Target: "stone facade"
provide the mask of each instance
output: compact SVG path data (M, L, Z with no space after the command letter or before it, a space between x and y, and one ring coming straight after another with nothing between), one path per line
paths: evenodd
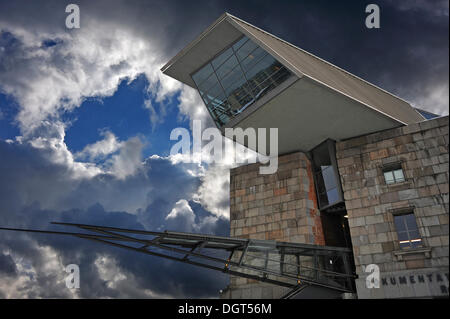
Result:
M336 157L345 203L357 274L356 285L358 298L420 298L448 296L449 236L449 158L448 150L449 136L448 116L342 141L336 142ZM245 165L231 170L230 185L230 220L232 237L325 245L325 238L329 238L333 228L328 228L318 208L311 163L306 153L297 152L279 157L279 165L277 173L269 175L259 175L260 164ZM286 289L244 278L231 276L229 288L222 294L222 298L278 298ZM394 215L413 212L423 244L419 248L401 249L394 223ZM405 180L387 185L383 171L393 166L403 169ZM380 270L380 288L367 288L366 279L373 264Z
M339 142L336 145L336 154L348 217L357 272L359 277L356 282L358 298L386 298L448 296L449 238L449 156L448 151L449 135L448 116ZM423 247L409 250L400 249L397 234L393 220L393 215L408 211L413 212L422 238ZM406 181L387 185L383 173L383 168L396 163L402 168ZM377 264L381 274L380 288L367 289L365 267L370 264Z
M230 211L231 237L305 243L325 245L320 215L317 203L313 177L310 161L304 153L298 152L279 157L279 163L277 173L265 175L259 174L259 163L242 166L231 170L230 175ZM229 289L225 297L238 298L275 298L286 288L280 288L273 285L263 284L250 279L231 276Z

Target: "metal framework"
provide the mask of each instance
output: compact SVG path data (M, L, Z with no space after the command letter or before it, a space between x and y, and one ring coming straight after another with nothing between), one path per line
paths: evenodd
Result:
M351 250L347 248L322 246L264 240L254 240L169 231L158 232L81 224L53 222L52 224L74 227L87 232L66 232L42 230L7 228L0 228L0 230L6 230L72 236L168 259L219 271L235 276L240 276L293 289L286 294L286 298L310 285L321 286L344 292L354 292L353 281L355 277L351 269Z

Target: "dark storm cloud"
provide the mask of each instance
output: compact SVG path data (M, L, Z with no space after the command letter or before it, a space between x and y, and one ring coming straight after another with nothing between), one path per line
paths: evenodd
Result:
M143 38L151 36L153 42L164 52L167 60L174 55L221 14L227 11L355 74L428 110L443 113L448 113L448 59L448 0L424 1L389 1L375 1L381 8L381 29L368 29L364 26L366 1L251 1L78 1L81 11L82 20L92 20L111 25L112 30L128 29ZM10 25L24 27L31 26L38 32L53 32L64 30L65 3L58 1L13 1L0 4L0 20L7 21Z
M88 179L75 186L76 182L70 178L67 167L53 164L47 159L43 150L36 149L27 144L8 144L0 140L0 176L4 177L0 181L0 218L2 226L45 229L57 229L48 222L56 221L94 224L136 229L188 231L191 225L176 220L168 221L166 217L179 199L192 197L192 193L198 186L199 181L165 159L147 159L144 170L120 183L113 177L105 174L92 179ZM86 298L107 297L132 297L137 298L150 297L143 292L150 289L156 296L191 297L205 297L216 296L219 289L225 288L226 282L225 276L193 267L153 257L72 238L62 238L53 236L21 234L2 231L0 235L0 251L6 250L14 255L25 259L36 269L34 287L29 283L21 289L26 293L23 297L35 298L70 297L68 290L58 278L65 275L64 270L49 272L45 270L49 261L40 247L50 247L57 252L62 265L78 264L82 275L80 297ZM111 194L127 191L132 184L146 188L148 198L152 198L151 204L134 214L121 211L106 211L103 206L95 201L89 194L103 194L100 190L106 184L109 188L104 191ZM189 204L195 217L193 221L197 226L196 231L202 233L228 235L228 222L224 219L215 217L192 200ZM122 272L128 279L119 282L120 287L110 287L107 280L103 279L96 264L101 256L106 256L116 263L118 267L108 270L112 276ZM80 207L93 202L90 207L64 210L45 209L39 201L47 196L60 197L68 196L73 200L72 207ZM12 276L18 272L12 257L8 255L0 255L0 272ZM163 184L169 181L180 185L175 189ZM41 187L47 189L47 194L40 191ZM48 191L60 188L59 192ZM203 221L211 218L209 224ZM103 201L100 195L98 201Z
M228 2L224 7L228 7L231 13L324 59L415 104L415 106L443 114L448 114L448 30L449 25L448 10L448 1L371 1L379 5L381 14L381 29L366 29L364 22L366 17L365 6L369 3L362 1L280 1L274 2L247 1L243 3Z
M17 268L15 263L11 256L8 254L0 254L0 273L3 273L3 275L11 276L15 276L17 273Z

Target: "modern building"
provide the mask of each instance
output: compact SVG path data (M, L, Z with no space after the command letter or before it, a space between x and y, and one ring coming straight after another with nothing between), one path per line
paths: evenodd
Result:
M198 90L212 118L223 133L226 128L278 128L278 169L275 174L259 174L260 163L246 165L230 170L230 220L232 237L351 248L353 253L353 269L357 276L355 282L357 298L425 298L448 297L449 237L449 182L448 151L449 135L448 116L441 117L414 108L406 101L287 42L229 14L225 13L162 68L164 73ZM251 279L231 276L229 287L222 294L222 298L277 298L281 292L278 287Z

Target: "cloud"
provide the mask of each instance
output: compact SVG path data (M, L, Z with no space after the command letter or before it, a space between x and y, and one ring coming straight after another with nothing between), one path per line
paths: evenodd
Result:
M114 175L122 179L128 176L135 174L142 165L142 152L143 144L138 137L133 137L126 141L121 148L119 154L113 156L111 160L111 168Z
M129 16L137 11L121 2L107 3L111 10L103 11L102 4L81 1L82 29L69 31L56 24L53 16L65 17L64 7L56 1L41 9L39 19L33 14L35 3L28 5L25 14L14 4L8 4L9 17L0 13L0 91L17 100L19 111L16 119L22 135L7 142L0 141L0 168L2 179L0 183L0 219L3 226L23 227L47 229L49 220L57 220L145 229L190 231L228 235L228 222L226 214L215 209L213 214L202 206L204 194L198 191L204 180L205 167L201 164L187 164L159 156L142 159L142 152L145 142L138 136L121 141L108 129L101 131L101 139L74 154L68 148L65 142L65 131L70 123L64 122L63 116L81 105L86 98L102 99L115 93L120 82L124 80L131 81L141 74L145 74L149 84L146 93L155 103L144 102L153 128L164 121L166 106L176 95L181 119L201 119L205 126L213 125L196 91L160 73L160 68L167 60L167 52L175 48L160 40L165 36L164 26L178 19L158 10L145 17L145 23L139 23ZM92 244L47 236L22 235L18 237L2 232L0 249L10 252L1 258L3 269L12 275L0 282L0 294L9 297L33 298L40 297L87 298L149 298L156 297L215 296L226 284L226 277L215 273L146 256L137 256L100 246L93 248ZM79 263L82 274L81 290L73 292L64 287L64 264ZM10 17L24 14L33 16L24 23ZM12 261L16 268L16 277L7 263ZM168 33L179 32L171 28L166 28ZM216 206L213 200L209 207Z
M216 165L214 166L210 166L205 174L202 178L202 183L198 190L197 197L198 195L198 201L208 210L215 215L229 219L229 166L224 166Z
M115 152L120 148L122 144L112 132L108 131L105 131L100 133L105 138L92 144L86 145L83 150L75 154L75 158L86 159L92 161L98 160L103 158Z
M1 52L0 75L0 84L3 92L15 97L20 106L18 118L22 132L27 134L33 131L42 121L78 107L86 97L102 98L113 94L123 79L133 80L140 74L144 73L151 84L151 89L158 89L156 94L161 101L179 89L180 85L168 77L162 76L158 69L164 64L164 59L159 47L155 45L158 41L135 33L128 27L120 28L106 20L85 13L83 17L83 27L73 32L58 28L52 33L32 29L32 25L14 26L0 19L1 45L7 49ZM48 39L59 39L56 44L49 47L42 44Z
M180 229L181 227L184 231L191 232L195 232L196 228L198 228L195 222L195 215L192 209L189 204L185 199L182 199L176 202L174 207L166 217L165 220L169 222L169 224L175 228Z
M3 275L10 276L16 276L17 274L17 267L14 261L10 255L8 254L0 254L0 271Z
M159 112L156 110L150 99L148 99L144 101L144 108L148 110L149 112L149 116L150 122L152 126L152 131L154 131L157 125L163 122L165 117L166 113L164 108L159 108Z
M59 221L105 225L136 229L149 229L161 231L166 229L182 231L193 230L203 233L228 235L228 219L213 215L199 204L186 199L193 198L201 182L199 178L187 173L188 164L174 164L168 159L154 157L143 160L134 174L119 177L112 173L102 173L92 177L74 177L70 167L62 163L53 163L46 153L47 148L37 148L28 143L7 143L0 140L0 153L5 155L0 158L0 175L4 177L0 181L0 218L2 226L45 229L56 228L49 225L49 221ZM0 237L0 271L3 275L0 281L0 294L9 298L144 298L167 297L214 297L226 284L226 276L213 272L119 249L82 240L46 235L21 234L2 231ZM79 291L73 291L66 288L64 282L65 274L64 267L73 263L80 265L81 287ZM133 140L130 147L138 148L140 142Z

